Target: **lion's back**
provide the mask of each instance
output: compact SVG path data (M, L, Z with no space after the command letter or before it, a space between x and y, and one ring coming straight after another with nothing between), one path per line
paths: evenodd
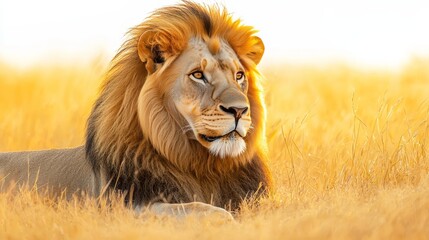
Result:
M34 151L0 153L0 175L1 185L3 189L10 187L11 183L20 186L28 184L29 187L36 186L40 189L44 189L48 187L54 195L59 195L65 189L68 196L77 191L84 191L89 193L93 192L95 178L90 163L86 160L84 147L82 146L76 148Z

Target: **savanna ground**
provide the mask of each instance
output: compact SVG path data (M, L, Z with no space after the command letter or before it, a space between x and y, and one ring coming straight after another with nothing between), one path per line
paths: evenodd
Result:
M297 238L324 239L429 239L429 59L415 58L401 69L391 70L353 68L343 64L321 66L265 65L261 70L266 78L264 82L268 112L267 135L271 157L269 163L275 183L274 192L257 207L251 203L245 204L235 223L225 223L209 218L198 219L191 217L181 221L147 215L138 217L117 201L110 208L91 199L84 202L53 201L26 190L17 195L0 192L0 239L247 239L293 239ZM96 60L90 65L58 64L34 66L28 69L19 69L4 64L0 65L0 151L72 147L83 144L86 119L97 94L106 66L105 61Z

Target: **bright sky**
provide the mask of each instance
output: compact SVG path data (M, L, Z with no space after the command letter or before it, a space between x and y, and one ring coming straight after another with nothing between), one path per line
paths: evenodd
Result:
M380 67L396 67L407 61L413 55L429 56L429 0L358 0L354 1L338 0L236 0L232 1L220 0L234 16L242 19L247 24L252 25L259 29L266 46L266 54L263 61L268 62L274 58L294 63L335 61L344 60L353 64ZM0 59L14 64L29 65L42 61L63 59L82 60L93 58L97 53L105 52L109 57L113 55L123 41L124 33L131 27L141 22L152 11L161 6L173 4L179 1L167 0L125 0L121 1L91 0L0 0ZM215 1L203 1L211 3Z

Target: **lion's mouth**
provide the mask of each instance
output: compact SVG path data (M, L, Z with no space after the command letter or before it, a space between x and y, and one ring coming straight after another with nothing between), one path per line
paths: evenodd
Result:
M218 136L209 136L202 134L200 134L200 137L204 140L208 142L212 142L222 138L229 138L233 139L234 138L238 136L236 135L240 136L240 134L236 131L234 130L224 135Z

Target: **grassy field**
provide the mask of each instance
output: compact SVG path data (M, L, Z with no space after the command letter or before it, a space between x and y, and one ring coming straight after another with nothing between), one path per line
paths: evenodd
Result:
M271 158L269 163L275 182L274 192L257 207L247 204L234 223L223 223L210 218L198 219L191 217L183 221L146 215L138 217L119 203L114 203L112 208L97 205L91 198L84 203L61 201L57 202L41 197L30 191L24 191L17 196L7 193L0 193L0 239L242 239L429 239L429 59L415 58L402 68L397 70L361 69L339 64L321 66L265 65L261 70L265 76L266 99L268 110L267 134ZM0 63L0 151L70 147L83 144L86 119L97 94L107 64L97 60L86 66L69 64L43 65L23 70Z

